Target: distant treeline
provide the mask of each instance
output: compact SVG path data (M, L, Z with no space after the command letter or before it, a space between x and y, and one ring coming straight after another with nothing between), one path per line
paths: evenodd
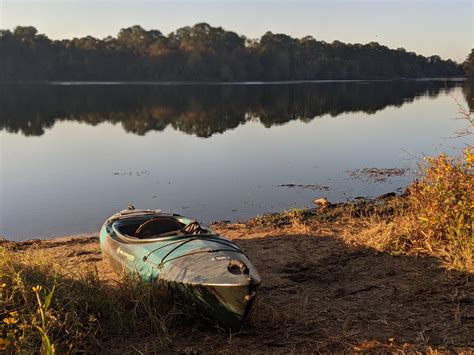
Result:
M377 79L464 76L465 72L462 65L450 60L444 60L436 55L426 57L409 52L402 48L392 49L374 42L366 44L348 44L337 41L330 43L319 41L310 36L297 39L287 35L268 32L257 40L251 40L220 27L212 27L204 22L191 27L183 27L166 36L157 30L145 30L139 26L122 29L117 36L98 39L90 36L68 40L52 40L37 31L34 27L16 27L13 31L0 29L0 81L223 81L270 81L336 79Z
M369 82L303 84L299 85L284 84L278 85L94 85L4 84L0 87L0 130L32 136L40 136L57 122L66 121L79 122L95 125L105 122L120 124L126 132L142 135L152 131L161 131L168 127L200 137L208 137L236 127L249 121L257 121L266 127L283 124L296 119L307 122L324 115L336 116L347 112L362 112L371 114L390 106L401 106L423 96L435 97L441 93L450 92L455 87L461 86L468 102L472 104L473 82L397 81L390 82Z

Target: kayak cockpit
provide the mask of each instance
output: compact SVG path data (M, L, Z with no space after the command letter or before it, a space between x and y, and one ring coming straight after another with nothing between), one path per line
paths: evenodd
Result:
M130 237L134 237L140 239L146 239L168 233L172 233L181 229L185 227L184 223L173 217L167 216L161 217L156 217L145 220L146 221L133 219L130 222L132 223L121 223L118 227L119 232L126 235Z
M150 216L130 217L117 220L111 224L111 228L116 236L129 242L139 242L157 240L189 235L204 234L212 233L211 231L203 227L196 220L190 220L180 216L168 215L154 215Z

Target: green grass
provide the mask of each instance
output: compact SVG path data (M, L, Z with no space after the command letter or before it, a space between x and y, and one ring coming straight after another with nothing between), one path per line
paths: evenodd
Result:
M332 222L347 219L367 218L388 219L400 214L407 209L407 202L405 198L399 196L382 200L372 199L374 200L363 200L354 202L338 203L322 209L317 208L297 209L292 209L277 213L260 215L248 221L247 226L252 227L278 227L291 226L297 223L326 222Z

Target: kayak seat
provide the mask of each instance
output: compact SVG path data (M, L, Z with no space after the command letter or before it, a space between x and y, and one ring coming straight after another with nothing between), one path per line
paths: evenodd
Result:
M158 237L161 235L173 235L173 233L180 234L180 229L184 227L184 224L180 222L173 218L160 217L158 218L150 219L139 226L134 235L137 239L145 239L153 237Z
M136 231L140 225L141 224L127 224L119 226L119 230L122 234L130 237L134 237Z

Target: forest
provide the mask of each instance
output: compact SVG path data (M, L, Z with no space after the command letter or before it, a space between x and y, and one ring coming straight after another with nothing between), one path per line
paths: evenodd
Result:
M293 38L287 35L268 32L258 39L250 39L219 27L213 27L205 23L200 23L190 27L183 27L167 35L157 30L146 30L139 26L121 29L116 37L109 36L100 40L91 36L70 39L52 40L32 26L19 26L12 30L0 30L0 81L207 81L211 82L363 79L389 79L435 77L448 77L472 75L473 53L463 65L449 59L445 60L436 55L427 57L407 51L403 48L391 49L376 42L364 44L352 44L335 41L330 43L308 36L301 38Z

